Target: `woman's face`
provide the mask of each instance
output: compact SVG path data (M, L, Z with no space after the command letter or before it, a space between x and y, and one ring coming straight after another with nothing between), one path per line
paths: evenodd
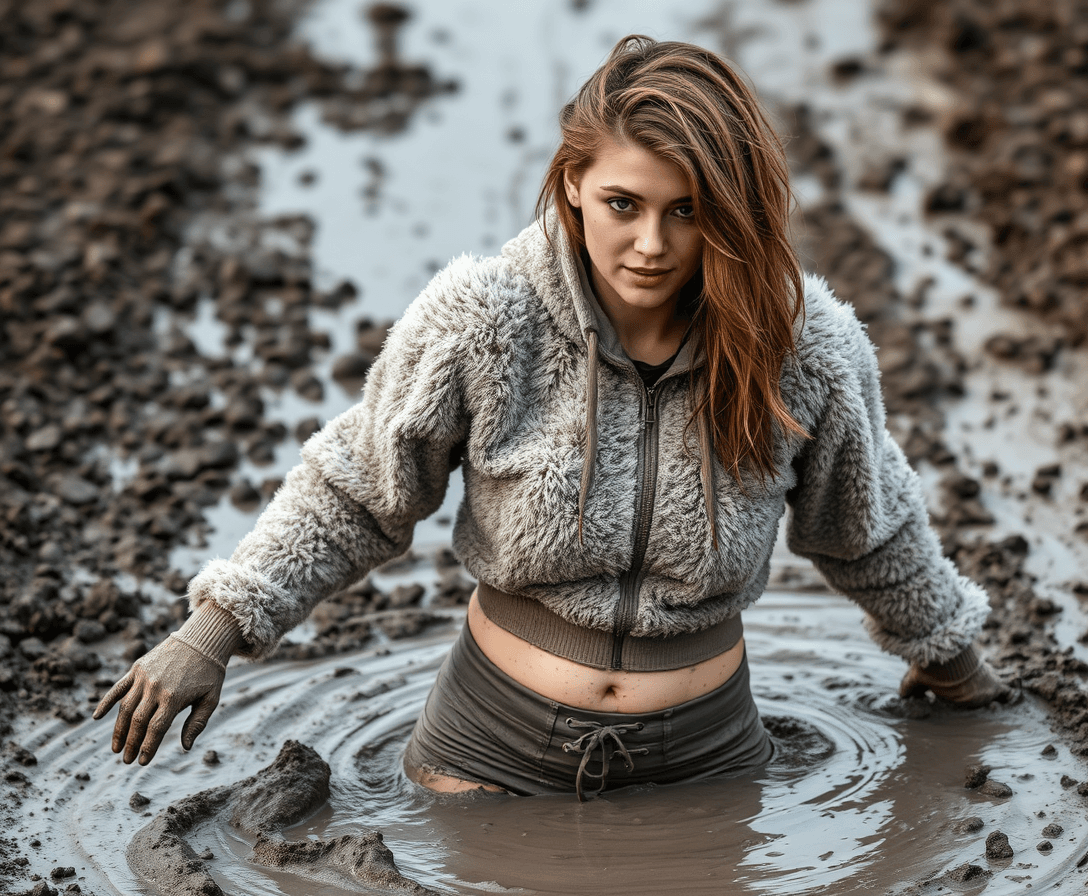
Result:
M637 310L672 310L681 288L700 269L704 240L694 220L692 188L681 168L636 144L608 139L603 143L591 165L579 177L568 172L564 179L566 192L571 205L581 210L594 290L605 309L621 312Z

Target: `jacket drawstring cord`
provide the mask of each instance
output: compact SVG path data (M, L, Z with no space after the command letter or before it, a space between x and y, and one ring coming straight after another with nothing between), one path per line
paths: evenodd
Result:
M707 517L712 536L713 549L718 550L718 544L714 479L712 439L709 432L708 409L704 409L698 416L698 430L700 461L700 474Z
M584 508L593 483L595 463L598 444L598 426L597 421L598 399L598 334L594 329L586 328L585 335L587 344L586 409L586 446L583 462L578 509L578 532L579 544L582 545Z

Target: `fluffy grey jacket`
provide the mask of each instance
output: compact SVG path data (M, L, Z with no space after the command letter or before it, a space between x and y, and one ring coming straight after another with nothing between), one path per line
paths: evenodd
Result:
M575 625L612 631L623 580L644 541L627 632L635 636L666 636L701 630L745 609L764 591L779 519L789 506L788 543L793 551L812 560L831 585L864 608L870 633L882 648L919 664L947 660L970 644L989 612L987 595L944 558L929 522L918 478L887 432L874 351L851 309L836 300L823 280L808 276L797 354L785 364L780 387L788 408L813 439L779 438L775 477L738 486L700 440L684 436L691 405L690 370L702 370L689 342L656 388L653 445L657 480L647 480L641 445L646 443L649 395L588 288L581 262L553 225L550 243L536 223L506 245L498 257L457 259L438 274L394 327L357 403L305 443L301 460L229 561L213 560L190 584L192 605L211 599L239 620L250 656L263 656L322 599L408 549L415 523L440 507L452 467L463 463L465 494L454 528L454 548L470 574L504 591L534 599Z

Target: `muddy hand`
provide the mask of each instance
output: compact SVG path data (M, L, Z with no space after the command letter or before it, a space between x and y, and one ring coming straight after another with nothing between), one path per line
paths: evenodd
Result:
M922 697L927 690L942 700L964 708L975 708L987 705L994 701L1005 703L1012 701L1014 694L1013 690L998 678L990 665L978 656L973 648L969 648L945 663L924 666L912 665L902 680L899 691L901 697Z
M112 740L114 753L124 752L123 761L130 764L138 758L142 766L151 761L177 714L187 707L193 708L183 727L181 738L183 749L191 749L196 738L204 729L218 704L225 673L225 664L242 643L240 629L231 615L212 604L204 604L181 629L134 663L133 668L100 700L93 717L99 720L119 701L119 709Z

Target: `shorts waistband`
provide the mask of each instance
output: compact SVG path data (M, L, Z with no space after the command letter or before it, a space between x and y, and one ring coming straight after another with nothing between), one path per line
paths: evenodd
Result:
M485 615L501 628L550 653L598 669L611 669L615 636L610 632L584 628L564 619L535 600L503 592L481 581L478 585L477 596ZM664 671L691 666L724 653L738 643L743 635L741 617L737 614L701 631L666 637L638 637L627 635L622 638L620 670L638 672Z

